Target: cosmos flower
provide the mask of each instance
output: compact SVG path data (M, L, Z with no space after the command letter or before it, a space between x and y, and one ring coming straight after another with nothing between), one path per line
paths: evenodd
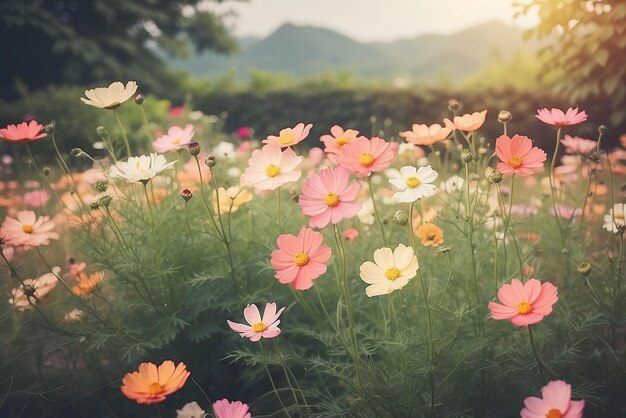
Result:
M471 114L466 114L462 116L455 116L452 121L447 118L444 119L444 123L446 127L452 130L459 130L469 132L473 132L477 130L484 124L487 112L487 110L484 110L480 112L475 112Z
M375 172L379 172L388 168L395 155L394 150L389 142L375 136L371 140L362 136L342 147L342 152L337 158L337 163L358 176L362 177L366 177Z
M438 173L432 169L430 165L418 168L410 166L405 166L400 169L398 176L390 174L389 182L401 191L394 193L394 197L397 201L405 203L411 203L424 197L428 197L435 194L436 186L431 183L437 178Z
M560 380L551 381L541 389L542 394L542 398L534 397L527 397L524 401L524 407L520 413L521 418L582 418L585 405L585 400L575 401L571 399L571 385Z
M308 136L309 132L313 125L311 124L304 125L304 123L298 123L295 127L282 129L278 136L269 135L266 140L261 141L265 144L272 145L281 148L290 147L302 141Z
M96 288L100 285L104 278L104 272L97 272L92 274L87 277L78 277L78 284L73 286L71 290L75 295L80 296L87 296L91 295Z
M537 110L536 118L547 124L555 126L565 126L576 125L587 120L588 116L585 111L579 112L578 107L574 108L570 108L565 112L555 108L549 109L545 108Z
M58 277L61 273L61 268L57 266L53 267L51 272L46 273L35 279L25 279L22 286L11 290L11 297L8 302L13 305L19 310L24 310L28 308L33 304L39 301L53 290L58 283Z
M498 291L498 297L502 304L490 301L488 305L493 319L498 320L509 320L515 325L519 327L525 327L540 322L546 316L552 312L552 306L558 301L557 288L552 284L548 282L542 283L533 278L524 283L517 279L513 279L511 284L503 284Z
M592 151L597 148L597 141L586 139L581 138L576 136L565 135L564 138L560 142L565 148L567 153L574 154L582 154L580 155L588 154Z
M7 217L0 228L0 236L3 236L6 244L17 246L36 247L49 244L49 240L53 239L58 240L59 234L51 230L55 227L55 223L47 216L37 217L34 211L19 211L15 219Z
M609 214L604 214L604 221L603 228L610 232L618 233L621 227L622 229L626 224L625 218L626 208L626 203L618 203L614 204L613 208L609 210Z
M296 169L302 160L302 156L297 156L295 152L290 148L283 151L277 146L267 145L259 150L254 150L251 157L248 161L248 166L244 172L243 177L244 183L253 187L259 190L274 190L283 185L289 182L298 180L301 175L301 171Z
M232 186L227 189L219 187L217 192L213 189L212 196L212 203L213 209L216 213L218 211L217 196L219 196L219 210L220 214L231 213L235 212L244 204L252 200L253 194L248 190L238 186Z
M182 362L175 366L174 362L170 360L165 360L158 368L155 364L148 362L141 363L137 371L125 375L122 380L121 390L128 399L135 400L140 404L148 404L157 403L165 400L167 396L183 387L190 373Z
M282 331L277 327L280 323L279 317L285 308L276 311L276 303L267 303L264 312L262 319L256 304L249 304L244 310L244 316L249 325L238 323L227 320L229 327L234 331L239 333L243 337L249 338L253 342L259 341L262 338L273 338L279 335Z
M136 157L131 157L126 161L120 161L110 167L110 177L122 178L130 183L139 182L145 183L163 171L172 167L177 161L167 162L164 156L152 153L148 156L144 155Z
M374 262L366 261L360 267L360 276L362 280L370 285L366 289L366 294L370 297L388 294L396 290L402 289L408 283L411 278L415 277L418 269L418 262L412 248L399 243L395 250L386 247L378 249L374 252Z
M11 124L4 128L0 129L0 138L10 142L20 143L25 142L30 142L47 136L43 131L45 127L34 120L29 121L31 122L23 122L19 124Z
M425 124L413 124L411 131L400 132L399 135L404 138L406 141L416 145L430 145L442 141L448 137L453 130L451 127L443 127L439 124L434 124L429 126Z
M442 229L435 225L431 223L425 223L420 225L415 232L416 236L419 237L423 246L437 246L443 244L444 240L444 234Z
M176 409L177 414L177 418L206 418L206 411L203 410L196 401L188 403L184 405L182 409Z
M159 153L163 153L176 150L185 145L189 144L193 138L194 134L194 128L192 124L188 124L183 128L176 126L169 127L167 134L161 136L154 141L153 144L154 149Z
M226 399L216 401L213 405L213 409L217 418L251 418L251 414L248 412L249 408L247 404L242 403L241 401L237 401L231 402Z
M496 139L496 154L501 161L497 166L497 170L506 175L517 174L521 176L529 176L542 167L544 162L547 158L546 153L537 147L532 147L532 140L526 136L514 135L511 139L504 134Z
M112 109L116 108L134 96L137 90L138 86L135 81L129 81L124 87L123 83L116 81L111 84L107 87L100 87L93 89L86 90L84 94L87 98L80 97L84 103L94 107L108 109Z
M359 131L351 129L344 130L340 125L334 125L330 130L330 135L326 134L321 136L320 139L325 145L325 151L331 161L335 164L337 164L337 156L341 154L343 146L357 139Z

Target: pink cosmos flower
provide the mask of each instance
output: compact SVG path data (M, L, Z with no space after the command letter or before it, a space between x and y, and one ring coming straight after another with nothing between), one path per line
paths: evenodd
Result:
M586 139L581 138L576 136L565 135L561 142L564 146L566 148L566 152L572 154L588 154L592 151L597 147L597 141Z
M348 228L342 232L342 236L348 241L352 241L359 237L359 231L355 228Z
M573 217L582 215L582 208L573 208L565 204L557 203L556 206L556 211L554 207L550 208L550 214L555 215L557 212L560 218L569 219Z
M0 236L4 236L6 244L17 246L21 245L29 247L37 247L41 245L48 245L50 239L59 239L59 234L55 232L51 231L55 226L48 216L37 217L33 211L19 211L17 214L17 219L7 217L0 228Z
M216 401L213 405L213 408L216 418L251 418L251 414L248 412L249 408L247 404L245 404L240 401L231 402L226 399Z
M243 337L249 338L253 342L259 341L262 338L273 338L279 335L281 331L278 327L280 322L279 317L285 308L276 311L276 303L267 303L264 312L262 319L258 307L254 304L248 305L244 310L244 316L249 325L234 322L227 320L229 327L234 331L239 333Z
M282 129L278 136L269 135L266 140L261 141L265 144L273 145L281 148L290 147L302 141L308 136L309 132L313 125L311 124L304 125L304 123L298 123L295 127Z
M10 142L20 143L33 141L41 138L46 137L46 133L42 132L45 127L34 120L29 121L31 122L23 122L19 124L11 124L4 128L0 129L0 138Z
M493 319L498 320L510 320L515 325L519 327L525 327L539 322L546 316L552 312L552 306L558 301L557 288L549 282L541 283L537 280L533 278L524 283L517 279L513 279L511 284L505 284L501 286L498 292L498 298L504 305L491 301L488 304Z
M354 140L350 143L343 146L341 154L337 158L337 163L345 168L361 177L366 177L375 172L379 172L388 168L395 155L395 151L391 148L391 144L383 139L374 136L371 140L363 136Z
M322 170L317 174L312 174L304 185L298 203L304 214L311 217L308 224L312 227L323 228L331 222L335 225L344 218L348 218L356 215L361 208L363 202L353 202L357 197L360 187L360 183L355 183L348 186L349 178L349 171L340 166Z
M50 193L46 190L37 190L25 193L22 197L22 202L27 205L31 207L36 208L42 207L46 205L50 198Z
M329 260L331 256L331 249L327 245L323 244L323 235L309 228L302 227L298 235L284 234L280 235L277 240L277 244L279 249L272 252L271 264L276 271L275 277L283 284L289 284L296 290L305 290L311 288L314 280L326 272L327 268L326 264Z
M299 165L302 160L302 156L297 156L295 152L290 148L283 151L279 147L271 145L267 145L259 150L254 150L251 157L248 161L249 166L246 169L243 175L243 182L260 190L273 190L291 181L295 181L299 179L302 171L294 169Z
M511 138L505 135L503 135L496 139L496 154L501 161L497 166L497 170L506 175L517 174L521 176L528 176L538 169L542 168L544 162L547 158L546 153L537 147L532 147L532 140L525 136L515 135Z
M484 124L487 112L487 110L484 110L480 112L475 112L471 114L466 114L462 116L455 116L453 121L447 118L444 119L444 123L446 127L452 130L459 130L468 132L472 132L477 130Z
M194 126L188 123L184 128L177 126L170 127L166 135L162 135L153 142L153 146L156 151L160 153L163 153L176 150L180 147L190 143L194 135Z
M584 400L577 401L571 400L571 385L561 380L555 380L550 382L541 389L542 394L542 398L532 397L527 397L524 401L525 406L520 413L521 418L582 418L585 404Z
M429 126L425 124L413 124L411 131L400 132L399 135L405 138L406 141L417 145L431 145L437 142L442 141L448 137L453 130L451 127L443 127L439 124L434 124Z
M565 126L576 125L587 120L588 116L585 111L579 112L578 107L574 108L569 107L565 114L562 110L554 108L550 109L545 108L537 110L536 118L547 124L555 126Z
M331 161L335 164L337 164L337 156L342 153L342 148L346 145L357 139L359 131L351 129L344 130L340 125L334 125L330 130L331 135L323 135L319 138L325 145L325 151Z

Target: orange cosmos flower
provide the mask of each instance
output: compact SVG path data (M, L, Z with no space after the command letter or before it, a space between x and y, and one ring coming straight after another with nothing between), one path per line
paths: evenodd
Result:
M166 399L167 396L183 387L190 373L182 362L175 366L173 361L167 360L157 367L155 364L148 362L141 363L138 370L134 372L126 374L122 381L121 391L130 399L135 400L140 404L150 404L160 402Z
M98 272L85 277L79 277L79 284L72 287L72 291L75 295L80 296L87 296L91 294L102 281L104 278L104 272Z
M449 118L444 118L444 123L446 128L453 130L459 130L468 132L472 132L477 130L484 124L487 112L487 110L484 110L480 112L475 112L471 114L466 114L462 116L455 116L452 122Z
M431 223L426 223L421 225L414 233L421 239L421 244L425 246L436 246L442 244L444 241L444 237L443 230L437 226Z

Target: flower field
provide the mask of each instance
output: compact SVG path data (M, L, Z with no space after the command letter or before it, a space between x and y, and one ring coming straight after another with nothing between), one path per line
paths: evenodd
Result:
M626 415L624 240L626 203L626 144L613 148L604 145L609 129L598 125L596 138L577 137L580 127L597 124L579 107L538 109L533 116L552 148L542 149L515 127L516 116L505 110L496 115L453 100L442 106L443 120L421 120L397 133L373 119L370 127L326 126L320 139L310 135L312 124L298 120L273 135L258 138L249 126L225 133L222 120L185 107L170 109L168 124L151 121L136 81L89 89L75 100L108 115L109 126L92 126L100 141L70 150L58 148L55 129L65 121L8 121L0 133L10 154L2 157L0 190L2 274L0 389L1 417L175 417L182 418L309 417L502 417L547 418L618 417ZM139 106L144 122L138 129L128 129L124 111ZM486 125L501 132L496 138L480 135Z

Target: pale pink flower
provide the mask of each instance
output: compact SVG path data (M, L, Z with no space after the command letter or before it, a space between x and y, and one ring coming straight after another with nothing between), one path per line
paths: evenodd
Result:
M262 319L256 304L249 304L244 310L244 316L249 325L234 322L227 320L229 327L234 331L239 333L243 337L249 338L253 342L259 341L262 338L273 338L279 335L282 331L277 327L280 323L279 317L285 308L284 307L277 311L276 308L276 303L267 303L264 312Z
M348 228L342 232L342 236L348 241L352 241L359 237L359 231L355 228Z
M417 145L431 145L437 142L442 141L448 137L453 130L451 127L443 127L439 124L434 124L429 126L425 124L413 124L411 131L400 132L400 136L405 138L406 141Z
M0 129L0 138L10 142L20 143L33 141L45 137L46 133L43 132L44 126L35 121L34 119L29 122L23 122L19 124L11 124L4 128Z
M557 203L556 206L556 211L554 207L550 208L550 213L554 216L558 212L558 216L565 219L569 219L573 217L582 215L582 208L573 208L565 204Z
M350 143L343 146L341 154L337 158L337 163L352 172L361 177L366 177L375 172L379 172L388 168L395 155L395 152L390 143L380 138L374 136L371 140L363 136L354 140Z
M59 239L59 234L51 230L56 226L48 216L37 217L33 211L20 211L16 214L17 219L7 217L4 221L0 229L0 236L4 236L6 244L17 246L37 247L41 245L48 245L50 239Z
M243 175L243 179L244 183L260 190L273 190L291 181L295 181L299 179L301 175L301 171L296 169L302 160L302 156L297 156L295 152L290 148L283 151L278 146L267 145L259 150L254 150L251 157L248 161L248 166Z
M326 264L329 260L331 256L331 250L329 246L323 243L323 235L309 228L302 227L298 235L284 234L280 235L277 240L278 250L273 251L271 257L271 263L276 273L275 277L283 284L289 284L296 290L305 290L313 287L313 281L326 272L327 268Z
M565 112L555 108L550 109L545 108L537 110L536 118L547 124L555 126L565 126L576 125L587 120L588 116L585 111L579 112L578 107L574 108L570 108Z
M360 189L360 183L356 183L349 185L349 172L344 168L340 166L335 168L322 170L317 174L312 174L304 185L298 203L304 214L311 217L309 224L312 227L322 228L330 223L337 224L344 218L348 218L356 215L362 206L362 202L354 202Z
M462 116L455 116L452 122L449 118L444 118L444 123L446 127L452 130L459 130L468 132L472 132L477 130L484 124L487 112L487 110L484 110L480 112L475 112L471 114L466 114Z
M534 397L527 397L524 401L524 408L520 413L521 418L582 418L585 405L585 400L575 401L571 399L571 385L561 380L555 380L550 382L541 389L542 394L542 398Z
M192 124L188 124L183 128L176 126L170 127L166 135L162 135L153 142L153 146L156 151L160 153L163 153L176 150L182 146L189 144L193 138L194 134L194 128Z
M282 129L278 136L269 135L266 140L261 141L265 144L273 145L281 148L290 147L302 141L308 136L309 132L313 125L311 124L304 125L304 123L298 123L295 127Z
M501 172L505 175L517 174L521 176L527 176L531 175L538 169L543 168L543 163L547 158L546 153L537 147L532 147L532 140L525 136L515 135L511 138L505 135L503 135L496 139L496 154L501 161L497 166L497 170Z
M320 140L326 145L324 150L327 154L329 159L335 164L337 164L337 156L341 154L343 146L357 139L359 131L352 129L344 130L340 125L335 125L330 129L331 135L321 135Z
M59 266L53 267L51 272L46 273L36 279L25 279L22 286L11 290L11 297L8 302L20 310L25 310L52 291L56 286L58 282L58 276L62 272ZM25 288L25 287L29 288L28 293Z
M240 401L231 402L226 399L216 401L213 405L213 410L215 414L216 418L251 418L251 414L248 412L249 408L247 404L245 404Z
M588 154L592 151L597 147L597 141L586 139L581 138L576 136L565 135L561 142L564 146L567 152L573 154Z
M28 206L35 208L42 207L46 205L50 198L49 192L45 190L35 190L37 191L26 192L22 197L22 202Z
M557 288L552 284L548 282L542 283L533 278L524 283L517 279L513 279L511 284L503 284L498 291L498 297L502 304L490 301L488 305L493 319L498 320L509 320L515 325L519 327L525 327L540 322L546 316L552 312L552 306L558 301Z

